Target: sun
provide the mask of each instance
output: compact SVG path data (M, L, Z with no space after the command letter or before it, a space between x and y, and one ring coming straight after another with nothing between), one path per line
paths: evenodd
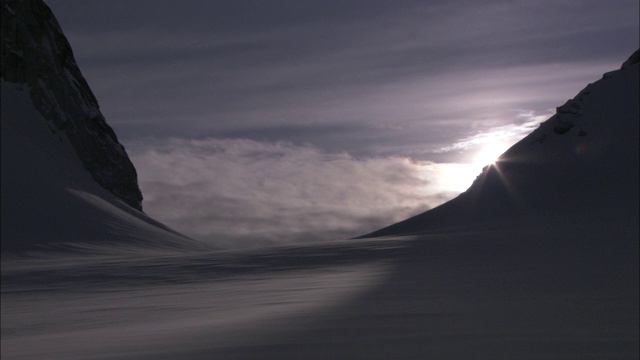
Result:
M489 165L494 164L500 155L506 151L506 146L501 143L498 142L486 144L478 151L474 157L473 162L476 165L483 167Z

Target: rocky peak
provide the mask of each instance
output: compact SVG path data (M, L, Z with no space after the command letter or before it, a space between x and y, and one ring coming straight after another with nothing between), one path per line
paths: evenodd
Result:
M621 69L624 69L632 65L636 64L640 62L640 49L638 49L622 64Z
M30 96L36 108L48 122L49 128L54 132L63 132L75 150L84 167L98 184L137 210L142 210L142 195L137 182L137 173L124 148L118 141L115 133L105 120L99 109L98 102L81 73L74 58L71 47L53 14L46 4L41 0L7 1L3 0L1 16L2 51L1 56L1 77L8 82L20 83L30 89Z

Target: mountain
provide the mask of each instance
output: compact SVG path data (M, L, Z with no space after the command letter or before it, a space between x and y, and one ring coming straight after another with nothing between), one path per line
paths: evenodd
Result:
M136 171L112 128L107 124L99 109L98 103L77 65L71 48L52 12L41 0L2 1L2 108L2 251L30 250L45 245L49 246L98 244L107 245L116 243L176 248L200 245L182 235L151 219L142 212L142 195L137 183Z
M34 105L47 121L52 132L62 132L76 152L84 167L92 176L96 182L134 208L142 211L142 195L137 183L137 174L123 147L101 113L96 99L79 69L73 56L72 49L50 9L41 1L2 2L2 78L10 82L19 83L27 86Z
M639 212L639 98L639 54L637 50L618 70L607 73L599 80L587 86L573 98L557 108L556 113L537 129L509 149L493 164L486 166L468 190L452 200L438 207L408 219L363 236L372 237L439 232L452 227L474 229L494 227L537 226L591 222L637 224Z

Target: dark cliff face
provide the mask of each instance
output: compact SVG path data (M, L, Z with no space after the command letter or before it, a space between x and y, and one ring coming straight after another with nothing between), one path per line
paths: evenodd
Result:
M63 132L75 150L84 167L92 176L97 183L137 210L142 210L142 195L137 182L137 173L124 148L118 141L116 135L101 113L96 99L78 68L70 46L51 10L40 0L10 1L2 0L2 31L1 76L5 81L23 84L30 89L30 96L36 108L48 122L49 128L54 132Z

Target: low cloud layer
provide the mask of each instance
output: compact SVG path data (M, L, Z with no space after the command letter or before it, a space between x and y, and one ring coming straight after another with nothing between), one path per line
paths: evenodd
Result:
M413 161L407 158L355 158L344 153L330 154L313 147L248 140L210 139L198 140L173 138L169 140L141 142L129 145L129 151L139 174L139 182L145 197L144 208L149 215L186 234L201 240L228 247L234 247L344 239L366 233L434 207L455 196L466 187L472 178L461 184L458 178L462 166Z
M491 128L486 131L477 133L458 140L451 145L443 147L434 151L436 153L449 153L454 152L471 154L476 156L467 156L466 161L475 162L479 161L478 155L482 155L482 151L493 150L496 157L501 154L518 141L523 138L534 130L543 122L549 118L553 114L538 115L534 115L533 111L520 111L518 115L519 121L514 123Z

